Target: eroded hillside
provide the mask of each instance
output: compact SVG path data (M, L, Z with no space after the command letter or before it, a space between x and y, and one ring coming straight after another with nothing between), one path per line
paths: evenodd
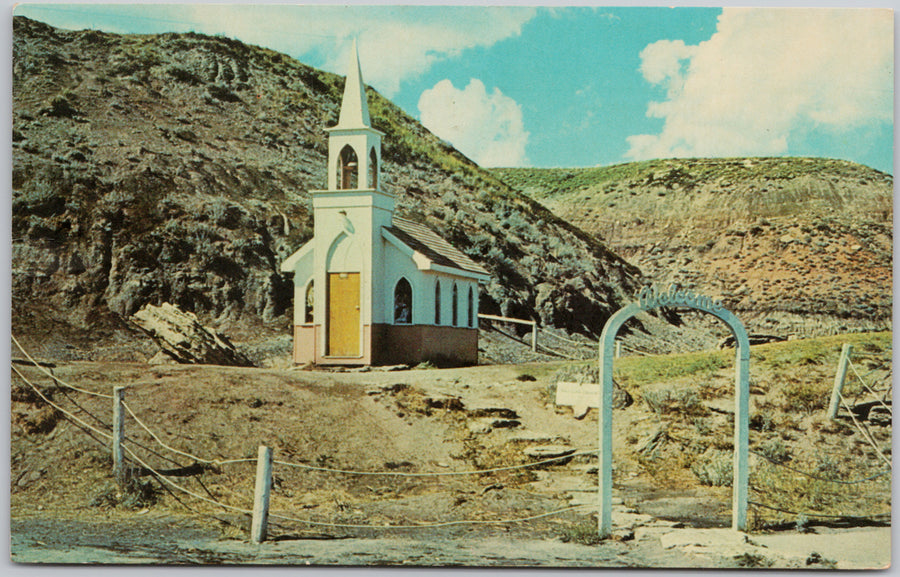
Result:
M91 31L68 32L17 16L13 23L13 332L87 347L102 338L115 345L130 338L122 320L147 303L171 302L221 326L240 341L288 331L292 293L290 279L278 273L278 263L312 236L309 191L326 185L326 127L336 124L343 79L308 67L278 53L224 38L187 34L122 36ZM573 332L599 333L606 318L639 287L640 273L594 238L567 223L531 199L512 190L442 142L376 92L368 90L374 127L384 132L384 188L396 195L400 215L427 224L486 267L493 277L482 293L482 311L535 319Z
M811 158L750 158L662 160L587 169L502 169L494 172L507 183L536 199L562 217L597 236L660 284L675 283L721 298L730 309L737 311L753 330L787 336L824 334L841 331L882 329L890 326L892 295L892 206L893 180L890 175L850 162Z

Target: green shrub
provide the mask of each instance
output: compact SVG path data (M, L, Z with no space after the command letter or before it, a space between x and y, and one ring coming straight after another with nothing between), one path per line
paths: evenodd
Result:
M44 181L34 181L29 188L21 191L18 195L14 196L13 205L13 214L22 216L33 214L40 216L50 216L62 212L65 208L65 200L58 189Z
M695 461L691 469L702 485L713 486L731 486L733 481L733 457L732 453L725 451L711 451L706 453Z
M809 382L796 382L786 385L783 389L784 403L782 408L786 411L796 411L800 410L809 414L824 409L829 401L829 392L823 387L818 384Z
M776 427L776 423L768 413L764 412L758 412L751 415L749 421L749 429L761 432L767 432L774 431Z
M781 464L790 460L791 458L790 450L785 445L780 438L774 438L760 445L757 449L757 451L776 464Z
M695 391L687 389L676 390L670 389L645 390L642 394L644 402L650 410L659 415L670 414L680 414L686 416L704 416L708 411Z
M598 545L602 540L599 536L598 527L595 520L594 522L584 522L574 525L565 526L561 531L560 536L560 540L566 543L576 543L589 546Z
M832 479L839 479L842 475L839 464L827 453L818 453L816 456L816 463L815 472L820 476Z
M48 115L61 118L72 118L80 114L71 101L74 96L71 92L67 91L53 97L49 104L49 108L45 111Z
M93 498L89 504L93 507L98 507L106 509L120 507L134 510L152 506L158 502L161 490L148 480L144 481L134 477L129 477L123 489L112 483L106 483Z

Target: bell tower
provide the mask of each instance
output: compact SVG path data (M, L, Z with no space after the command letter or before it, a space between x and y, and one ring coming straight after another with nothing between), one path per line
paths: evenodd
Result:
M392 226L395 199L392 194L383 190L380 182L382 133L372 128L356 42L354 41L348 67L338 123L327 130L329 146L327 172L327 189L310 191L313 202L315 272L313 276L315 303L325 303L315 309L315 324L321 327L316 334L316 350L324 352L324 358L334 362L371 362L372 326L383 322L386 301L381 277L384 266L384 243L381 230Z
M372 128L369 113L365 88L362 78L356 41L354 39L344 90L338 124L328 130L329 136L328 190L380 190L381 144L382 133Z

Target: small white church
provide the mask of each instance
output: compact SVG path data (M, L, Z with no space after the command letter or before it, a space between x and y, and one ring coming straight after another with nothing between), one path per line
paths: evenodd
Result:
M338 125L327 130L329 135L328 189L310 191L313 203L314 237L281 264L282 272L294 274L294 363L325 365L376 365L429 362L463 365L477 363L479 283L487 281L490 273L429 229L394 215L394 195L381 190L381 133L371 127L366 94L361 75L358 52L354 45L345 85Z

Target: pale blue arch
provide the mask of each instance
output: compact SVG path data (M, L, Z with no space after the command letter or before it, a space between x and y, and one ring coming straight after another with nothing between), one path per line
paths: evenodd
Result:
M642 290L638 300L627 305L614 314L607 322L600 337L599 362L601 393L599 407L599 490L598 527L600 538L607 537L611 531L612 446L613 363L615 354L615 339L622 326L638 313L665 306L689 308L711 314L726 323L734 335L736 344L734 459L732 529L745 531L747 527L749 417L749 363L750 355L749 340L745 329L740 320L717 301L685 291L681 291L674 287L664 294L647 288Z

